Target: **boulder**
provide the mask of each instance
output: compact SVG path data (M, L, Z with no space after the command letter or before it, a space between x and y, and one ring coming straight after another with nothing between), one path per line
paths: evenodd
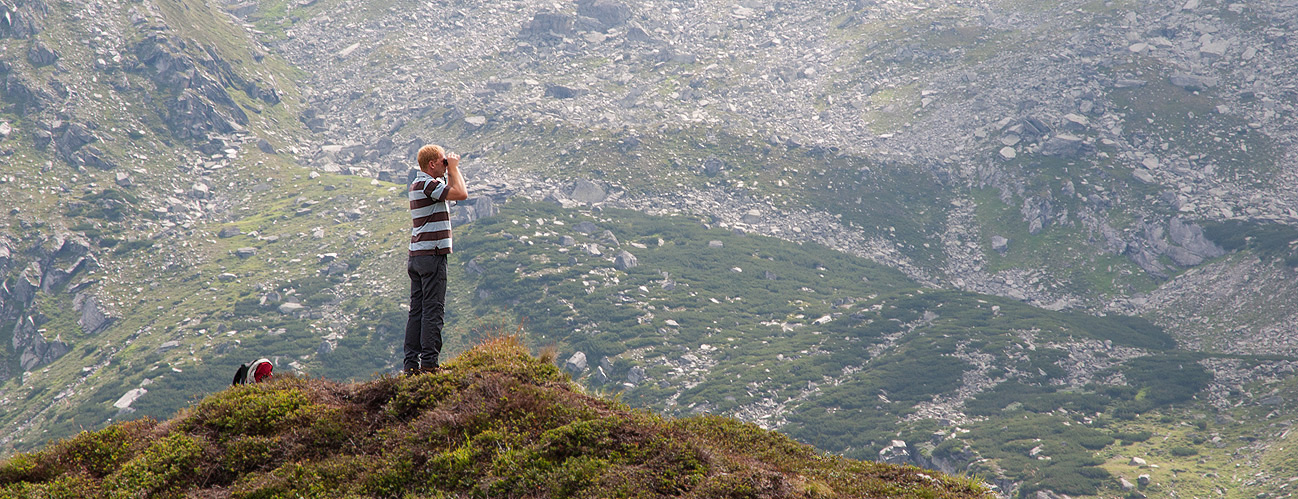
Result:
M128 391L112 404L113 406L120 410L124 411L128 410L133 403L135 401L148 392L145 388L140 387Z
M43 42L38 40L33 44L28 52L27 57L29 61L33 66L38 67L46 66L55 63L60 58L59 54Z
M1199 225L1192 223L1187 223L1178 218L1173 218L1169 223L1169 229L1168 234L1171 242L1183 248L1188 252L1203 258L1214 258L1225 254L1225 250L1205 237L1202 229Z
M209 186L201 182L195 182L190 189L190 196L196 199L208 199L211 195Z
M242 234L241 230L237 227L229 226L221 229L218 233L218 238L228 238L240 235Z
M85 335L96 335L111 326L116 320L99 301L96 297L85 293L74 296L74 310L80 314L78 323Z
M481 266L478 262L476 257L469 260L465 265L466 271L478 275L485 275L486 269Z
M718 158L714 157L710 157L705 160L703 165L705 174L710 177L713 177L719 174L725 166L724 162Z
M598 21L598 26L601 31L605 31L611 28L619 26L627 22L632 16L632 11L626 4L612 0L578 0L577 5L577 13L582 16L592 18Z
M741 221L746 224L754 224L758 223L762 221L762 211L758 209L754 208L746 211L742 216Z
M580 233L586 234L590 234L599 229L595 224L589 221L583 221L573 226L573 229Z
M306 307L298 303L287 302L282 304L278 308L278 310L281 314L299 317L306 315Z
M1091 148L1082 138L1068 134L1059 134L1052 137L1042 145L1042 154L1048 156L1058 156L1068 158L1080 157Z
M604 230L600 237L600 241L604 243L609 246L614 247L620 246L620 242L613 233L609 230Z
M1008 245L1009 241L1007 238L997 235L992 237L992 249L999 253L1004 254L1008 249Z
M588 366L586 355L580 351L576 351L565 363L564 368L575 375L578 375L586 370Z
M879 451L878 455L879 457L878 461L898 465L902 465L909 464L911 455L905 442L901 440L892 440L890 444Z
M575 88L552 83L546 85L544 96L559 99L570 99L582 96L589 92L588 90Z
M51 363L70 351L70 346L59 340L50 341L45 338L37 328L32 318L28 316L21 319L14 325L12 342L13 350L19 357L19 367L26 372Z
M542 11L535 14L532 18L522 29L520 37L544 41L551 41L561 39L566 36L571 36L575 35L576 16L570 14L546 11Z
M1138 457L1132 457L1128 464L1133 466L1144 467L1149 466L1146 460L1142 458Z
M626 270L639 266L635 256L629 252L624 250L615 257L614 266L617 270Z
M642 382L646 379L646 376L644 368L640 366L634 366L629 369L627 377L627 382L633 384L638 384Z
M598 184L584 179L575 182L572 188L567 193L568 198L578 202L592 204L604 201L607 196L605 189Z
M236 256L245 259L256 255L258 249L254 247L240 247L235 252Z
M1169 78L1169 82L1173 85L1190 91L1203 90L1216 86L1218 82L1217 78L1206 76L1196 75L1180 72L1175 72Z

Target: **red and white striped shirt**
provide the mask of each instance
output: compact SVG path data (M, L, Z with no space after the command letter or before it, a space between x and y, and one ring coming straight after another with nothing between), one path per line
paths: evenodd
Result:
M409 256L417 256L441 254L448 254L452 252L452 240L449 207L445 199L448 192L447 182L440 178L435 178L420 170L409 188L408 195L413 228L409 251Z

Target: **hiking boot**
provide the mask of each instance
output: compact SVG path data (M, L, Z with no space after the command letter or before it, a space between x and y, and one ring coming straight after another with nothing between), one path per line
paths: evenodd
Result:
M439 365L433 365L435 366L421 368L417 371L421 374L433 374L441 372L445 369Z
M401 376L406 377L411 377L422 373L423 371L420 369L416 369L408 368L401 371Z

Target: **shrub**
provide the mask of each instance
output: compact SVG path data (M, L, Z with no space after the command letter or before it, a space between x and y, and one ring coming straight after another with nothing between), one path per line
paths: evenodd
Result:
M196 475L200 471L197 467L203 452L203 447L198 439L182 433L173 433L151 445L105 480L105 486L110 492L110 497L128 497L149 496L182 488L187 485L186 480Z

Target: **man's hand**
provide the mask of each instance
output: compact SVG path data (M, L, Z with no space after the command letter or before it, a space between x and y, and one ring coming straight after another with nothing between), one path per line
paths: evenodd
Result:
M459 154L451 153L446 155L447 163L447 169L448 185L445 200L463 200L467 199L467 190L462 176L458 168L460 159Z

